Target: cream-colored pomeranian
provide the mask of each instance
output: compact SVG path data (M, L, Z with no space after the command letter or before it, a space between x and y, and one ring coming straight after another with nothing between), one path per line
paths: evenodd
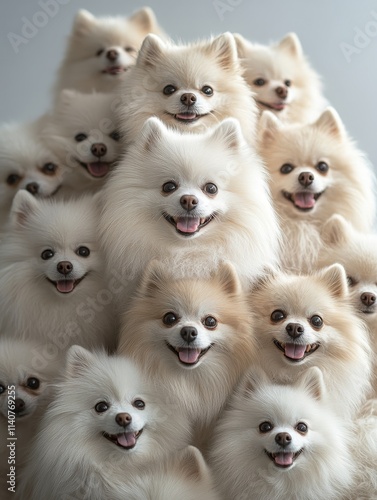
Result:
M255 99L261 112L268 109L277 115L282 121L304 123L315 120L327 105L322 93L322 86L318 74L313 70L304 54L300 41L295 33L288 33L279 43L268 46L250 42L238 34L234 35L236 40L238 53L244 72L244 76L255 95Z
M335 213L341 214L361 231L369 231L373 224L375 213L375 202L373 174L364 155L356 148L354 143L347 134L343 124L334 109L328 108L314 123L306 125L285 125L270 112L264 112L261 119L260 152L271 174L271 193L282 224L282 231L284 235L282 261L285 268L294 271L310 271L317 258L319 250L322 244L319 231L328 218Z

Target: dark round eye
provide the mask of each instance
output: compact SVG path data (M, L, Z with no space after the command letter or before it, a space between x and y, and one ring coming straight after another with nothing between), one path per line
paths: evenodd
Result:
M271 314L271 320L275 323L277 323L285 319L286 318L286 314L281 310L274 310Z
M145 407L145 403L144 401L140 399L137 399L133 402L133 406L138 409L141 410L143 410Z
M9 185L14 185L18 183L21 179L21 178L22 177L17 174L11 174L7 177L6 182Z
M288 80L288 79L284 81L285 86L290 87L292 82L290 81L292 80Z
M4 386L0 384L0 394L4 393L6 389L5 386Z
M215 329L217 325L217 319L212 316L206 316L202 322L205 327L209 329Z
M119 141L121 137L120 133L116 131L114 131L109 135L110 137L111 138L116 141Z
M168 85L164 87L163 92L164 95L171 95L177 90L175 86L171 85Z
M96 56L99 56L103 54L104 50L105 49L99 49L96 54Z
M162 191L165 193L171 193L176 190L178 186L177 185L175 182L171 181L164 183L162 187Z
M26 386L31 389L36 390L38 389L40 385L40 381L37 378L31 377L27 379L27 381Z
M348 286L352 287L353 286L356 284L356 280L352 277L351 276L347 276L347 280Z
M259 429L261 433L265 433L270 432L273 428L273 424L271 422L267 421L264 421L266 422L262 422L259 426Z
M41 258L44 260L48 260L52 258L55 254L53 250L49 249L45 249L41 254Z
M109 408L109 404L106 402L102 401L98 403L97 403L94 408L97 413L102 413L106 412Z
M318 163L316 166L317 170L323 173L326 173L329 169L329 167L327 163L323 161L319 162Z
M307 433L308 429L308 427L305 423L301 422L299 422L296 426L296 430L301 433Z
M178 320L178 318L175 313L171 312L169 312L165 314L163 318L163 323L168 326L171 326L175 324Z
M310 323L316 328L320 328L323 326L323 322L322 318L318 315L313 315L310 319Z
M218 191L218 189L216 185L212 183L207 183L204 187L204 191L209 194L211 195L215 195Z
M44 174L48 175L52 175L56 172L57 168L58 168L56 164L52 163L47 163L45 164L44 164L41 170Z
M280 172L283 174L288 174L293 171L294 167L294 166L288 163L281 165Z
M77 142L81 142L85 140L88 136L86 134L82 133L78 133L75 137L75 139Z
M262 78L257 78L257 79L253 81L253 84L257 86L262 86L266 84L266 80Z
M212 96L213 95L213 91L212 87L206 85L204 86L203 86L201 90L204 94L208 96Z
M130 46L126 46L124 49L125 51L129 53L136 52L136 49L135 48Z
M81 246L76 250L76 254L82 257L88 257L90 254L90 249L84 246Z

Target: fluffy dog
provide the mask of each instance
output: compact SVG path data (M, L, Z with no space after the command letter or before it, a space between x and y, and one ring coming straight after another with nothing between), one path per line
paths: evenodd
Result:
M97 18L85 10L79 10L76 16L64 59L59 70L58 77L55 87L55 94L58 95L60 91L67 88L74 89L87 93L94 90L102 92L110 92L121 82L126 72L135 62L138 51L145 36L151 32L159 34L163 34L151 9L147 7L141 9L128 18L116 17Z
M250 303L255 315L255 329L259 348L256 352L255 363L263 367L271 378L279 382L291 382L301 377L304 371L311 366L317 366L322 370L325 382L336 411L345 416L353 416L365 400L370 390L371 366L372 353L369 343L368 333L364 324L354 312L349 302L346 273L338 263L309 275L294 276L282 273L262 281L250 295Z
M255 95L256 101L261 112L265 110L270 110L277 115L284 121L306 123L317 118L326 106L326 102L322 95L322 86L319 76L310 65L304 54L300 41L295 33L288 33L279 43L268 46L252 43L238 34L234 35L237 43L237 49L244 71L245 78Z
M26 189L31 193L37 196L45 197L54 195L61 188L64 172L64 168L55 155L41 140L38 132L40 123L36 122L25 124L2 125L0 132L0 231L8 219L13 197L19 189Z
M132 357L152 381L157 379L165 389L169 398L177 402L192 423L195 430L195 440L198 445L207 440L212 423L217 417L237 381L248 366L254 346L254 339L252 321L238 279L232 266L224 263L210 279L177 279L160 263L153 260L146 272L137 296L125 316L120 338L119 352Z
M271 190L277 211L282 221L282 227L284 235L283 264L287 269L294 271L310 271L317 258L322 243L318 230L333 213L341 214L361 231L369 231L373 225L375 210L374 179L366 159L348 136L338 115L332 108L328 108L312 125L283 125L271 112L264 112L261 119L261 154L271 174Z
M2 335L0 339L0 472L0 490L2 499L12 498L18 490L18 480L26 459L26 456L39 422L44 413L52 395L51 385L58 373L58 365L41 356L41 346L28 341L21 341L8 338ZM11 467L15 471L16 485L12 484Z
M96 236L98 215L95 199L83 198L66 203L50 200L37 199L25 190L21 190L16 194L12 207L10 229L0 248L0 330L10 332L16 338L37 340L47 344L59 357L73 342L89 346L105 343L109 348L114 347L115 337L115 323L113 318L112 303L115 295L125 286L114 275L112 283L106 283L102 277L103 266Z
M85 94L75 91L65 90L62 91L52 112L43 118L43 129L41 133L44 141L56 154L62 164L66 166L68 171L64 179L62 194L68 195L77 194L87 190L94 191L102 187L108 174L115 164L120 154L120 134L113 113L115 98L110 94L97 93Z
M139 139L130 150L109 180L103 192L104 208L101 223L101 234L110 269L115 269L129 280L138 279L151 259L165 260L176 276L208 276L224 260L231 260L245 284L264 272L265 266L273 265L277 259L279 239L279 229L268 191L264 169L259 159L247 145L243 138L237 121L233 119L224 120L220 125L202 134L182 134L166 127L156 118L151 118L147 122Z
M185 446L189 440L188 427L172 405L166 404L155 387L146 384L132 360L118 357L109 357L103 353L93 353L74 345L68 352L65 378L57 390L57 397L46 413L41 426L41 431L31 453L29 465L25 471L24 490L32 500L67 497L95 500L128 498L124 493L124 485L132 482L134 477L141 473L154 462L158 463L175 451Z
M184 132L201 132L205 129L215 125L225 118L234 117L240 121L245 137L251 143L254 139L257 113L257 108L250 91L242 76L237 54L236 46L233 36L228 32L211 40L185 45L175 45L163 41L155 35L148 35L145 39L139 53L136 64L126 76L120 89L121 105L118 110L126 145L137 138L145 121L152 116L156 116L170 127L177 128Z
M321 371L317 368L311 368L303 373L296 385L274 385L259 373L250 373L245 379L216 428L211 461L215 475L216 482L225 499L278 500L315 500L322 497L328 500L338 500L350 487L355 466L353 458L353 448L356 447L344 422L330 410L327 404L327 393Z

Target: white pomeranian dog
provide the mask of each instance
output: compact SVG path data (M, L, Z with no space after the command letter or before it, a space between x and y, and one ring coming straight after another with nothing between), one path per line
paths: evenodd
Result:
M63 382L57 386L57 397L46 413L41 425L41 431L33 447L21 490L31 500L38 500L50 498L78 498L82 500L125 499L125 485L131 483L135 477L154 463L159 463L171 454L187 445L189 440L189 428L176 410L175 405L164 400L155 386L146 383L132 361L121 357L110 357L100 352L92 353L79 346L73 346L67 353L66 371Z
M0 331L11 332L14 338L39 341L48 345L50 350L55 350L57 359L72 344L77 343L86 346L105 345L109 348L114 348L116 334L115 327L116 320L112 310L115 294L125 287L114 274L112 281L106 282L103 277L103 261L97 240L98 207L95 198L82 198L65 203L60 201L37 199L25 190L21 190L16 194L12 207L10 226L0 249Z
M55 88L55 95L58 95L60 91L67 88L89 93L95 90L101 92L111 92L122 80L126 72L135 62L138 52L143 40L148 33L164 35L151 8L144 7L129 17L96 17L86 10L79 10L75 18L64 59L60 67Z

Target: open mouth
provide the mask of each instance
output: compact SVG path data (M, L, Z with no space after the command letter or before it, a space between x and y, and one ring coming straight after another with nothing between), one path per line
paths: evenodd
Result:
M301 449L296 453L290 452L283 452L271 453L266 450L264 450L267 455L274 463L277 467L286 468L287 468L291 467L298 456L303 452L303 448Z
M307 344L285 343L281 343L275 339L273 341L276 346L284 353L285 357L291 361L296 362L302 361L306 357L314 352L320 347L320 343Z
M175 348L171 344L167 343L168 348L177 356L180 362L184 365L188 366L192 366L196 365L199 361L209 350L212 346L212 344L203 350L198 348L182 347Z
M73 291L79 283L83 280L86 275L85 273L81 278L74 280L66 279L54 281L46 277L47 280L55 286L57 291L60 293L69 293Z
M309 191L304 191L293 193L288 192L283 190L282 192L283 196L291 202L298 210L305 211L309 211L313 209L317 201L324 192L324 191L316 193Z
M102 69L102 73L106 74L115 75L121 74L126 71L127 71L127 67L116 65L107 67L103 70Z
M80 165L93 177L97 178L101 178L105 176L109 173L112 164L107 162L103 162L97 161L98 162L85 163L79 160L77 160Z
M206 116L211 113L200 114L193 112L187 111L179 113L175 114L174 114L167 112L167 114L174 117L177 121L188 124L198 121L201 118Z
M136 445L138 439L142 433L143 429L139 430L141 431L135 432L125 432L117 434L109 434L103 431L102 435L111 442L124 449L128 450L133 449Z
M257 103L269 109L276 111L280 111L284 110L287 103L283 102L273 103L267 103L257 100Z
M163 213L164 218L171 224L173 225L178 233L183 235L187 237L197 233L205 226L211 222L215 216L215 214L211 214L211 215L205 218L195 217L191 216L173 217L166 213Z

